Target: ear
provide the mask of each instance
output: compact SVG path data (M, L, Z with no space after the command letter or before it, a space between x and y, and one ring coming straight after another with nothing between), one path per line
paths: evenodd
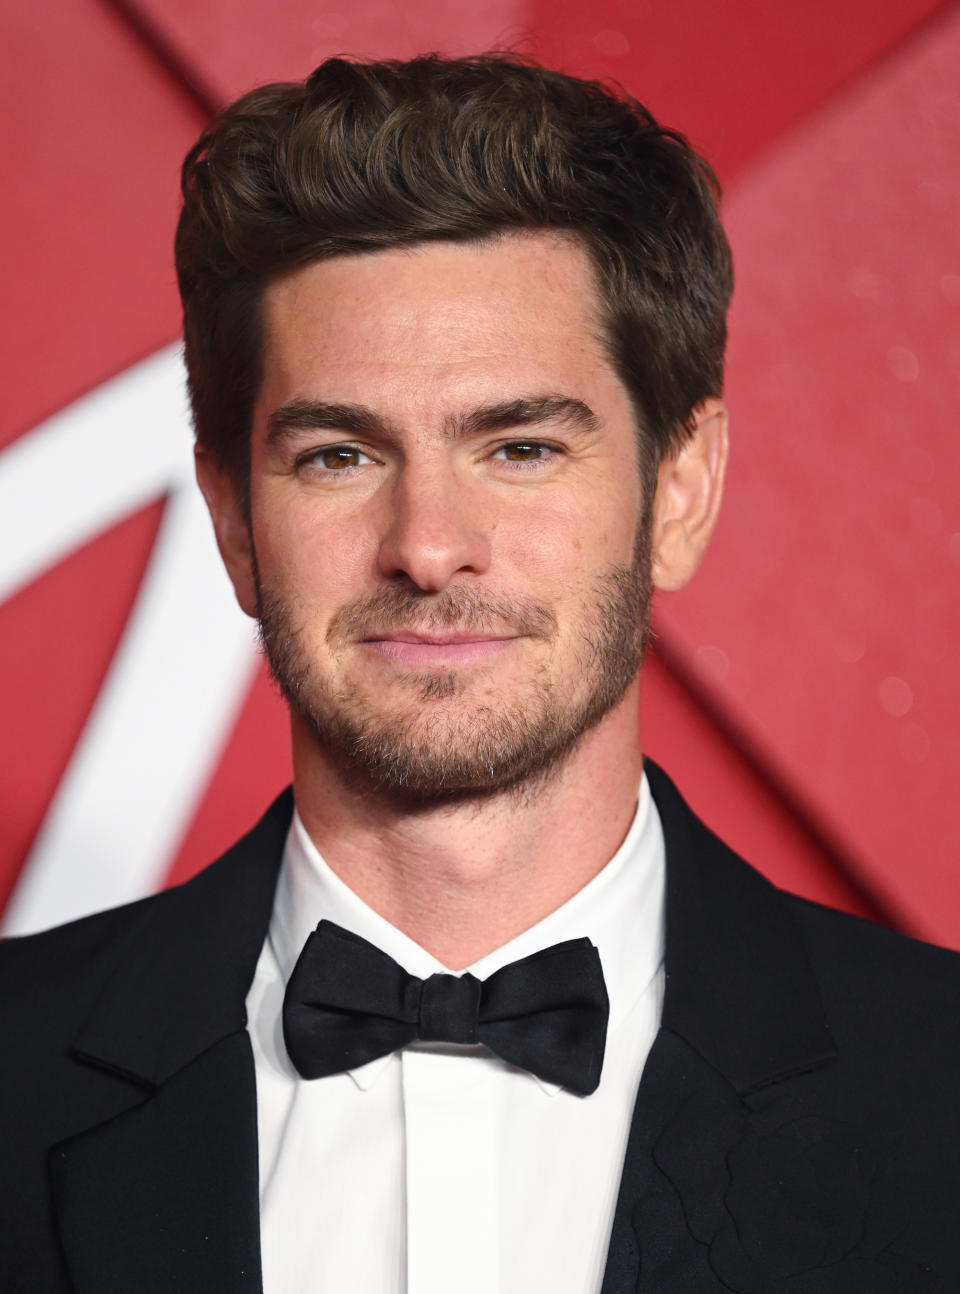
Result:
M240 503L236 485L203 448L196 446L195 451L195 467L197 480L211 517L220 554L234 589L239 605L247 615L256 618L257 612L256 582L252 538L248 519Z
M654 505L652 533L653 579L656 588L666 591L679 590L692 578L709 544L719 511L728 452L728 414L722 402L711 398L695 410L693 432L679 451L661 463Z

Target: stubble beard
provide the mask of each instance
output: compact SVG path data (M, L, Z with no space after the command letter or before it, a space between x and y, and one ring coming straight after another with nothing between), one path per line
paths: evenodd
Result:
M506 703L469 699L476 680L456 670L410 671L401 682L410 699L387 708L358 689L338 688L319 676L289 606L263 586L256 570L260 638L272 675L286 701L343 777L355 785L410 805L481 799L508 791L522 792L540 785L574 750L583 736L621 700L639 670L647 641L652 584L649 527L645 518L639 527L631 566L613 567L597 578L579 627L579 642L570 676L552 678L546 662L518 688L516 696ZM499 601L465 586L426 596L412 586L388 586L373 595L347 604L333 617L326 638L334 651L383 629L436 630L520 635L549 643L556 635L556 618L548 605L534 601Z

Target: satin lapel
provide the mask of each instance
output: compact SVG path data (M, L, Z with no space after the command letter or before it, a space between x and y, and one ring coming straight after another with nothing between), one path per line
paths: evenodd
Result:
M245 1000L266 932L292 801L288 794L276 802L255 829L218 862L187 884L143 905L131 920L127 947L73 1048L75 1062L87 1070L85 1086L103 1083L95 1123L82 1123L49 1153L59 1233L77 1294L155 1294L173 1289L207 1294L213 1290L260 1294L258 1166L255 1074L245 1018Z
M726 1288L705 1267L703 1245L691 1231L682 1203L662 1167L670 1162L671 1145L682 1146L691 1128L722 1157L723 1146L751 1103L775 1104L795 1077L833 1062L836 1054L813 973L792 917L780 893L728 849L694 816L663 772L647 760L647 772L664 831L667 866L665 996L662 1023L639 1085L601 1294L633 1294L640 1289L672 1294L706 1294Z

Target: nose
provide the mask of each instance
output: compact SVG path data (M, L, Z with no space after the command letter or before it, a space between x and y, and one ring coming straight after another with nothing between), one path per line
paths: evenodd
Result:
M482 573L488 568L490 559L490 540L468 483L461 480L455 471L436 467L418 468L408 464L394 483L389 501L389 514L379 552L378 563L381 576L393 579L404 575L424 593L440 593L460 572Z

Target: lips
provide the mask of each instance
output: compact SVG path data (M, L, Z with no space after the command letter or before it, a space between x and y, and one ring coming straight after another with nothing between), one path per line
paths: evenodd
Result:
M474 643L509 641L514 635L486 635L473 632L461 632L449 631L431 632L388 631L370 635L364 642L393 642L409 644L420 644L432 646L450 646Z
M450 666L484 661L500 654L519 639L515 636L493 636L467 632L445 631L417 632L397 630L377 633L362 640L362 647L386 659L402 664L421 667L440 664Z

